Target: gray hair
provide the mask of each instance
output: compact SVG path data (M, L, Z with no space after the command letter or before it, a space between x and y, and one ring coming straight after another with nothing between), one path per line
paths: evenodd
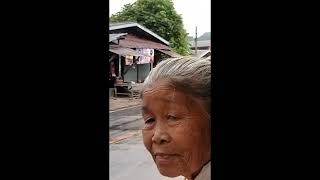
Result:
M169 81L173 86L182 92L186 93L194 97L201 99L206 110L210 115L211 107L211 61L192 57L184 57L182 58L178 58L165 60L161 62L150 72L143 85L141 92L141 98L145 89L150 86L157 81L165 79Z

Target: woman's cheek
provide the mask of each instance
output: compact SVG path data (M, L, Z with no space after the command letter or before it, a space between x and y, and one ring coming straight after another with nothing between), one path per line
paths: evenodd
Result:
M170 133L172 137L176 143L182 146L189 146L191 142L189 141L191 140L193 131L192 128L191 124L190 124L187 122L181 122L176 126L172 128L169 129L171 129L171 133Z
M142 130L143 142L148 151L151 151L152 141L152 132L147 130Z
M194 145L202 142L201 135L203 130L199 124L201 122L194 122L199 120L194 117L190 116L189 115L187 123L184 128L185 139L187 139L188 140L184 143L189 146L194 146Z
M193 119L192 120L190 116L186 116L188 117L184 117L179 124L178 123L176 130L177 128L177 132L187 135L191 134L194 129L194 127L192 123Z

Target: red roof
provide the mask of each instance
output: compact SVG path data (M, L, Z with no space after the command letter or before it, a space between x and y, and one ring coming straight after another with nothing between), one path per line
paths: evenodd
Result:
M170 49L169 47L163 44L159 43L149 40L138 37L131 34L129 34L124 37L125 39L120 40L120 46L130 48L142 48L159 49Z

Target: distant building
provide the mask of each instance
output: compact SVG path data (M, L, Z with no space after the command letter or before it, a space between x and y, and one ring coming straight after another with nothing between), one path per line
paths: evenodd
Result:
M199 58L210 58L211 56L211 50L197 50L197 55L195 55L195 50L192 50L191 52L193 56L195 56Z
M198 38L197 39L197 55L195 55L195 41L193 37L189 37L189 44L191 48L192 52L191 50L192 55L197 56L195 57L209 59L211 58L211 33L209 32L207 32L203 34L203 35Z
M203 40L199 41L198 39L197 44L197 49L200 50L210 50L211 48L211 40ZM189 44L191 45L191 49L194 50L195 50L195 41L193 40L194 41L190 41Z
M207 50L211 49L211 32L205 32L204 34L197 38L197 49L202 50ZM195 50L195 39L193 37L189 36L188 39L189 39L189 43L191 47L192 50Z

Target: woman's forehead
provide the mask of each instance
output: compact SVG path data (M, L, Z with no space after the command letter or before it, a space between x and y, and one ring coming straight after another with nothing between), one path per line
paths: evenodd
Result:
M187 97L187 95L182 92L170 87L157 87L159 88L154 88L146 89L143 93L143 99L144 101L153 100L151 101L157 100L162 101L168 103L177 103L183 101L185 101Z
M189 111L190 107L193 103L193 98L183 92L182 92L178 90L173 87L167 86L166 87L162 86L154 86L153 88L148 90L144 91L143 100L143 106L147 109L148 106L157 107L158 105L160 109L164 110L173 108L177 110L176 108L183 110Z
M186 93L180 89L176 88L170 81L163 79L157 81L151 85L147 87L146 88L142 93L143 105L147 105L150 103L161 102L179 104L177 105L189 106L195 103L195 102L200 103L199 99L194 97L191 95Z

